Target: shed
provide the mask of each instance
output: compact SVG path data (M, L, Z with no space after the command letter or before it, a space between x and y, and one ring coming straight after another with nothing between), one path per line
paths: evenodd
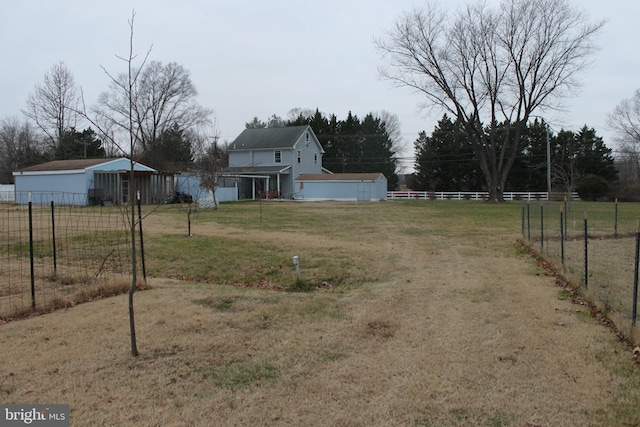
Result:
M129 202L129 187L131 163L127 158L104 158L94 159L58 160L29 167L13 172L15 185L15 200L17 204L26 204L31 196L33 203L48 203L53 200L56 204L79 205L104 204L124 204ZM134 166L135 188L140 190L141 200L144 204L160 202L174 191L173 175L159 172L147 166L136 162Z
M375 201L386 200L387 196L387 178L381 173L337 173L335 174L304 174L300 175L296 178L297 198L308 200L331 200L354 201Z

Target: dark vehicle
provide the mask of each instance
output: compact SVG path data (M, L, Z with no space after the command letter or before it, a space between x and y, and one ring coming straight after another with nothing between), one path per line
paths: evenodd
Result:
M176 191L175 193L165 200L164 199L163 204L171 204L184 203L189 204L193 203L193 197L189 194Z

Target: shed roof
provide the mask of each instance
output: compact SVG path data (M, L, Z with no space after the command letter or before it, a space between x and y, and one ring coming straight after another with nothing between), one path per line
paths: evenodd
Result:
M227 167L220 173L223 177L225 175L242 174L255 174L259 175L270 174L290 174L291 165L285 166L257 166L235 167Z
M246 150L265 149L292 148L305 131L312 131L309 125L297 126L275 128L245 129L229 146L229 150Z
M382 173L336 173L334 174L303 174L299 175L296 181L375 181L380 178L381 175L384 176Z
M70 170L83 170L93 166L113 161L113 158L102 158L100 159L86 159L64 160L58 160L49 162L20 169L23 172L59 171Z
M119 158L80 159L68 160L58 160L27 167L12 173L15 175L47 175L54 174L56 175L70 173L83 173L89 170L96 170L121 171L130 170L130 160L124 156ZM154 169L135 161L134 166L136 172L145 172L158 173Z

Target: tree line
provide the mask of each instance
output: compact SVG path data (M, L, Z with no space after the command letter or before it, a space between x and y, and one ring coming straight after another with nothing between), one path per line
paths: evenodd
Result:
M526 126L520 138L513 164L504 191L547 191L551 184L552 191L567 194L577 191L582 198L593 199L609 195L618 183L618 172L612 150L606 146L602 138L597 135L595 129L585 126L577 132L562 129L555 135L543 121L537 119ZM428 191L444 190L449 191L476 191L483 186L483 173L473 148L466 135L463 124L444 115L430 136L423 131L415 142L416 170L411 183L413 189ZM501 141L509 138L509 123L495 125L496 139Z

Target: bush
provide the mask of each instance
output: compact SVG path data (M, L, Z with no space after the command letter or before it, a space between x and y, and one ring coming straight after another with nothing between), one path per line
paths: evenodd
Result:
M593 201L606 199L610 197L609 184L604 178L594 175L588 175L583 179L581 184L577 189L578 194L582 200L586 200Z
M614 195L619 201L624 202L640 202L640 183L634 182L621 182L616 185L614 191Z

